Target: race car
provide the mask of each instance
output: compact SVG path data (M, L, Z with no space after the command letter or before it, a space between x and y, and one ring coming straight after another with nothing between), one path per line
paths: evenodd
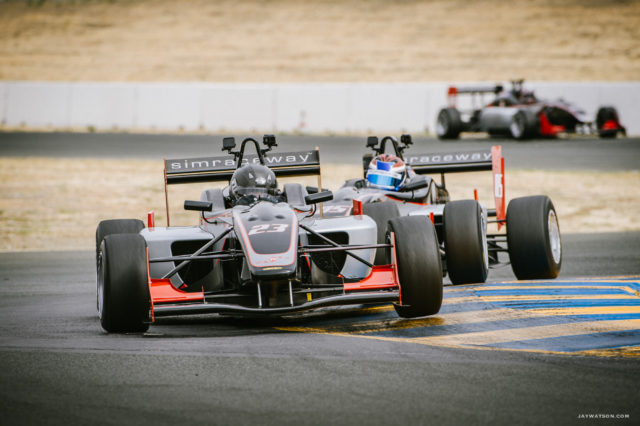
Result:
M538 99L532 91L523 90L523 80L512 81L512 90L505 90L501 84L487 87L448 87L448 106L439 111L436 124L436 132L439 139L458 139L461 132L486 132L492 136L510 137L520 140L542 137L554 137L564 133L597 134L602 138L615 138L619 133L625 135L627 130L621 125L616 108L609 106L603 106L598 109L595 121L586 116L583 110L563 100L549 101ZM459 94L467 94L471 96L472 109L458 109L457 100ZM487 93L492 93L496 96L491 102L478 108L477 98Z
M147 224L138 219L103 220L96 229L97 305L101 326L108 332L143 332L159 317L195 314L284 315L331 305L393 303L397 314L407 318L436 314L441 307L443 290L440 257L435 227L423 217L397 217L389 222L384 243L378 243L376 221L357 212L343 217L319 217L315 215L318 203L330 201L333 193L324 191L299 197L305 192L300 184L290 183L279 189L277 178L283 176L321 175L319 151L276 153L269 152L277 145L273 135L263 137L264 148L253 138L245 138L237 151L234 138L223 138L224 156L165 160L165 198L168 199L167 185L206 181L229 182L225 189L205 189L200 201L186 200L183 208L199 212L199 224L189 227L171 227L167 200L167 227L156 226L154 213L148 213ZM373 263L376 249L386 249L390 255L383 262ZM255 146L256 154L244 154L247 144Z
M335 192L333 200L323 205L325 215L348 215L356 211L373 218L377 223L378 243L385 242L387 222L395 217L425 217L434 223L442 256L443 276L448 275L453 285L486 282L489 269L509 263L517 279L545 279L557 277L561 267L562 257L561 238L556 210L551 200L544 195L513 198L505 210L505 185L504 160L501 155L501 146L495 146L490 150L421 154L408 154L404 152L412 143L411 135L402 135L399 144L395 137L387 136L380 141L374 136L367 138L367 146L374 152L363 156L364 178L351 179ZM493 170L495 209L488 209L475 199L451 201L445 183L445 173L482 171ZM497 223L498 231L506 225L506 233L487 233L487 223ZM383 263L387 255L384 248L378 248L374 263ZM441 182L437 182L427 174L441 174ZM393 153L386 153L387 142L393 146ZM500 253L508 253L509 262L502 260Z

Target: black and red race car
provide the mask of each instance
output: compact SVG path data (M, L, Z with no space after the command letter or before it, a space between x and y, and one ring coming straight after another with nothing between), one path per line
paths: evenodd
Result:
M511 90L505 90L501 84L485 87L448 87L448 106L439 111L436 124L436 132L439 139L457 139L462 132L485 132L492 136L510 137L521 140L540 137L555 137L563 133L596 134L603 138L613 138L620 134L625 135L626 131L620 122L617 110L612 106L602 106L598 109L595 120L591 120L582 109L561 99L552 101L538 99L533 92L523 88L523 80L512 81ZM467 94L471 96L471 109L457 108L459 94ZM486 105L475 107L479 102L477 98L492 92L496 97Z
M242 315L283 315L322 307L339 305L392 303L400 317L415 317L435 314L439 311L443 298L441 258L434 224L426 217L398 217L389 221L384 244L378 244L376 221L358 211L343 217L315 216L317 204L329 201L333 194L327 191L308 195L300 183L288 183L279 188L276 178L283 176L321 175L319 151L276 153L270 152L276 145L275 136L264 135L264 149L252 138L245 139L237 151L234 138L223 139L223 149L229 154L221 156L165 160L165 197L167 185L209 181L228 182L227 187L204 190L200 201L185 200L184 209L198 211L200 222L193 226L170 226L167 202L167 227L156 226L153 213L149 213L147 227L140 219L114 219L101 221L96 230L97 305L102 327L108 332L144 332L158 317L216 313ZM386 249L388 254L382 263L373 263L377 248ZM244 153L246 144L255 146L255 154Z

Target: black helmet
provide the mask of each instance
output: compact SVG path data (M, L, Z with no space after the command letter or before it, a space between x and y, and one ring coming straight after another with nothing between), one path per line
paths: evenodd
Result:
M257 197L268 195L274 195L277 188L277 182L275 173L266 166L259 164L251 164L240 167L236 170L233 175L230 182L230 194L237 199L246 195L253 195Z

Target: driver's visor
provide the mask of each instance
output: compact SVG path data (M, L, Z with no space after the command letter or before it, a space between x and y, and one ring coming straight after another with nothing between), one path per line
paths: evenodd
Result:
M395 189L401 182L401 178L396 177L374 171L369 171L367 175L367 180L372 184L382 188L389 189Z

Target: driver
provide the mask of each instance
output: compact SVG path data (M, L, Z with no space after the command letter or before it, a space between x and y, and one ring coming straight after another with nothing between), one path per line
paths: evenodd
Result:
M234 172L230 182L230 194L233 200L234 205L242 204L247 205L252 204L259 200L268 200L274 202L279 202L279 192L277 188L277 180L274 172L266 166L259 164L249 164L239 168Z
M378 188L391 191L399 191L404 185L408 176L408 170L402 159L395 155L389 154L382 154L373 158L369 165L366 176L367 181L369 185Z

